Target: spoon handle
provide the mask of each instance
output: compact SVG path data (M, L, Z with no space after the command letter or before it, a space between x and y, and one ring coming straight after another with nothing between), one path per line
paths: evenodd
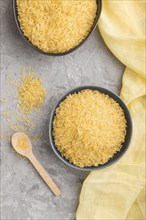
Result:
M52 179L48 174L46 171L39 162L33 154L34 153L32 153L28 155L28 158L33 165L36 169L40 175L52 191L56 196L59 196L61 193L59 189L56 185Z

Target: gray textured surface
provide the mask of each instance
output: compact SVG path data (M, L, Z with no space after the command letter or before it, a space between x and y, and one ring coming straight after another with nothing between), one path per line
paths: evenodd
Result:
M42 141L48 139L48 124L49 118L45 113L50 111L58 97L69 89L82 85L94 85L103 86L117 93L119 92L121 85L121 79L124 67L110 52L104 43L98 31L95 32L85 45L73 54L62 57L51 57L43 55L28 47L19 34L14 21L11 5L11 0L1 0L1 13L2 13L1 28L1 98L5 98L9 93L9 102L1 104L1 111L11 111L10 117L11 123L15 123L15 118L13 114L16 110L17 97L16 88L12 85L14 81L18 81L20 77L23 67L29 66L37 71L42 79L48 92L46 103L40 113L31 115L35 122L35 130L28 129L32 137L39 134L43 131L41 139L36 141L34 145L33 150L36 156L59 186L62 192L61 198L55 198L29 162L20 158L17 154L12 151L12 148L8 141L7 135L14 132L9 128L9 124L2 114L1 121L1 132L6 136L1 141L1 219L4 220L30 220L28 219L37 220L53 219L68 220L75 219L75 213L78 205L79 195L83 181L88 174L83 172L75 171L69 168L61 162L54 154L49 146Z

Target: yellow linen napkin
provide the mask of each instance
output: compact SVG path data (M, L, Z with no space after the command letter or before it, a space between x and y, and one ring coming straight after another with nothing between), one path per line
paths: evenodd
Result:
M145 147L145 116L146 100L145 77L145 21L146 17L145 13L146 1L142 0L123 0L119 1L115 0L103 0L103 5L102 12L99 23L99 28L104 41L113 53L126 67L123 78L121 94L120 95L127 105L131 113L133 124L133 137L129 149L123 158L119 162L112 166L103 170L90 172L90 174L84 182L81 192L79 205L76 216L76 220L125 220L123 219L132 220L143 220L146 218L145 213Z

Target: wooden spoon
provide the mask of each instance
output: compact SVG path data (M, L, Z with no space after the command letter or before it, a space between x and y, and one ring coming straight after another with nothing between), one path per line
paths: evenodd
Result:
M46 171L39 162L34 155L32 151L32 145L30 140L28 136L23 133L19 132L17 133L15 133L12 137L12 145L15 150L16 151L20 154L28 158L33 165L36 169L40 175L52 191L56 196L59 196L61 193L57 186L56 185ZM19 140L21 140L24 139L25 141L25 147L23 146L22 148L20 145Z

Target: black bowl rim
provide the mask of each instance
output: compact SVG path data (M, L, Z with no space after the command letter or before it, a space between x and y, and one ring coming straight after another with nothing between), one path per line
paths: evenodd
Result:
M30 42L27 37L26 37L21 29L19 20L18 19L17 13L16 0L13 0L13 11L15 22L20 34L25 41L28 45L37 51L45 55L54 56L61 56L69 54L75 51L83 45L91 35L97 26L98 21L101 13L102 5L102 0L96 0L98 5L97 12L97 14L95 20L91 29L88 35L87 36L80 44L73 48L68 51L61 53L52 53L46 52L37 47Z
M50 144L54 152L61 161L70 167L78 170L85 171L90 171L102 169L108 167L112 165L116 162L120 160L125 153L129 147L131 140L133 128L131 116L127 107L123 100L116 94L113 92L109 90L102 87L94 86L81 86L70 90L63 95L56 103L52 110L52 111L50 115L49 126L49 136ZM81 90L85 90L86 89L95 90L108 95L112 98L117 102L118 102L121 107L124 111L125 116L127 123L127 128L126 137L124 143L123 143L120 151L114 154L115 155L104 164L96 166L86 167L79 167L71 163L64 157L61 154L55 145L53 136L52 132L53 128L53 122L55 114L56 109L63 100L70 94L72 94L80 92Z

